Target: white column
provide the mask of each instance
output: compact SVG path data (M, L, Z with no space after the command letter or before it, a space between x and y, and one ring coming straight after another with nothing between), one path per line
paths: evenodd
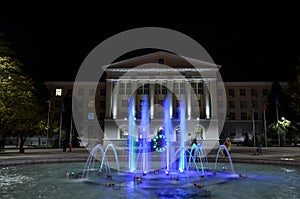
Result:
M150 79L150 86L149 84L150 89L149 87L150 91L150 119L153 119L154 117L154 93L155 81L151 81Z
M203 83L205 99L205 109L206 119L210 119L211 117L211 112L210 97L210 90L207 89L210 88L210 81L206 81L204 85Z
M106 116L104 117L109 118L113 117L112 116L112 102L113 104L112 97L112 86L113 88L112 82L111 80L107 80L106 91Z
M170 111L170 118L173 118L173 95L172 90L173 92L173 81L168 81L167 85L169 90L168 89L168 94L170 94L170 109L169 107Z
M210 103L211 103L210 106L211 118L216 119L218 118L218 114L217 101L217 84L216 79L212 79L210 82L209 86L210 92L210 100L211 98Z
M113 96L112 103L113 101L112 106L112 113L113 119L116 119L117 117L118 102L119 90L119 82L115 81L114 83L113 81L113 85L114 85L115 82L115 86L113 86L113 88L112 93L113 91L112 96Z
M186 91L187 101L186 105L187 107L187 119L190 120L191 120L192 116L191 118L191 107L192 109L191 104L191 83L190 81L186 81L185 85L186 89L185 93Z
M135 80L133 81L131 81L132 91L133 91L132 94L133 102L134 110L134 115L135 113L134 118L135 120L136 116L136 96L137 90L136 92L137 86L137 81Z

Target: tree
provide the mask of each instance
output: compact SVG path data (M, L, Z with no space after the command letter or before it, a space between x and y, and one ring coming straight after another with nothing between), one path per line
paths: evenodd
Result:
M279 121L281 117L292 118L289 104L289 97L287 91L287 89L283 89L280 83L278 82L273 82L272 85L270 93L268 94L268 98L266 103L267 105L266 109L267 109L266 113L267 123L272 125L269 125L270 128L273 124L275 124ZM272 133L272 137L275 141L277 138L279 142L280 141L280 137L279 132L275 132L273 127L273 129L269 128L270 129Z
M0 37L0 111L0 133L2 138L8 136L17 136L19 140L20 153L24 153L24 147L23 147L27 137L35 135L45 129L45 122L41 116L42 108L36 95L37 91L33 80L22 70L23 65L16 57L14 51L9 47L10 43L6 42ZM2 139L2 147L4 147L4 143L5 139Z
M294 117L297 121L298 123L300 120L300 84L300 66L295 66L296 77L295 81L293 81L289 82L288 95L289 93L290 99L290 106L293 111L294 115ZM299 59L300 61L300 58Z
M296 132L296 128L292 123L292 122L286 119L282 119L269 125L270 130L274 133L277 132L275 133L279 132L280 136L284 138L285 139L280 139L283 140L283 144L285 144L285 140L286 136L288 138L291 143L292 141L294 145L297 145L297 141L294 139L297 138L297 134L294 132Z

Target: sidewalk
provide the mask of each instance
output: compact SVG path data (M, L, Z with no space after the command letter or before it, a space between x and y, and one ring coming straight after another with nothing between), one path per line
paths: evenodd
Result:
M231 157L233 162L248 163L272 164L284 165L299 166L300 166L300 148L298 147L266 147L268 148L263 147L262 150L262 154L258 155L256 155L256 148L252 147L248 147L234 146L234 144L231 148ZM208 156L210 160L215 160L217 152L216 150L212 150L209 154ZM227 158L225 158L225 162Z
M68 148L64 153L62 149L25 149L25 154L20 154L17 149L10 148L3 151L5 152L0 152L0 166L5 166L21 164L50 163L48 162L71 162L86 161L90 152L84 148L73 148L71 153ZM245 147L237 146L233 145L231 151L231 157L233 162L253 163L270 164L275 164L296 166L300 166L300 147L274 147L262 148L262 155L255 155L256 148L252 147ZM217 149L213 149L207 155L209 162L214 162L216 158L217 153ZM228 158L220 157L218 161L228 161Z

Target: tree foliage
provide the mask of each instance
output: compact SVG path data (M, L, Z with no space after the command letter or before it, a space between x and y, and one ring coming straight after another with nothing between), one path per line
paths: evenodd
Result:
M23 65L16 57L16 55L13 50L9 47L9 43L5 42L0 36L0 130L1 137L10 136L19 136L20 152L24 152L23 146L27 137L35 135L43 129L45 128L43 119L40 114L42 110L40 103L36 95L37 92L34 81L22 70Z
M298 121L299 123L300 117L300 66L295 66L296 76L296 80L291 82L289 82L289 87L288 91L290 98L290 105L296 118Z

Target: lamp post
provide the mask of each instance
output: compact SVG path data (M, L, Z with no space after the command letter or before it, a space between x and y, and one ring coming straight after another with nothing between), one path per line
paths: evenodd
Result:
M59 150L61 147L61 143L62 129L62 115L64 106L62 101L61 100L61 105L60 116L60 120L59 135Z
M286 131L284 131L283 138L283 146L285 146L285 137ZM286 121L285 117L281 117L281 118L283 125L284 125Z
M46 101L47 103L48 101L48 113L47 122L47 126L46 141L46 148L48 148L48 139L49 127L49 123L50 111L51 103L50 100Z
M276 105L276 114L277 124L279 124L279 120L278 109L277 102ZM278 145L280 148L280 132L278 127L277 127L278 141Z

